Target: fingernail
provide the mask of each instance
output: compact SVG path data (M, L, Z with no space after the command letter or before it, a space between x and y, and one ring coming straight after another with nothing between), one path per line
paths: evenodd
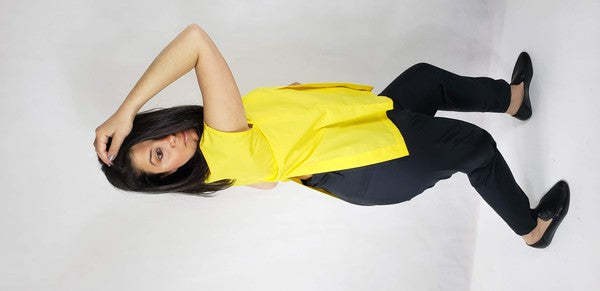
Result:
M109 158L110 161L112 162L114 159L114 155L110 155Z

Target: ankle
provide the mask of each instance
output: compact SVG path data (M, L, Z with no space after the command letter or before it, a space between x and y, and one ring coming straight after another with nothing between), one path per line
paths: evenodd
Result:
M514 85L510 85L511 93L511 100L508 108L506 112L504 112L511 115L515 115L518 111L521 106L522 103L524 98L524 82L519 83L521 84Z
M531 232L527 234L522 236L526 243L531 244L535 243L541 239L548 227L552 220L552 219L545 221L538 217L536 226Z

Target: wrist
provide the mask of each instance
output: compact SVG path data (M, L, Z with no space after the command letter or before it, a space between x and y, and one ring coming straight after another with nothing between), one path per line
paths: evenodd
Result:
M126 116L133 120L138 112L141 108L142 106L128 102L126 99L126 101L122 103L120 107L117 110L115 114L122 115Z

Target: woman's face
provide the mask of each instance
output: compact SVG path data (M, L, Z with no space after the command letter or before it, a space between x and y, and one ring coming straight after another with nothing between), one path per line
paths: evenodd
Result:
M132 158L133 166L143 172L157 174L163 173L167 175L174 173L177 169L191 159L195 152L197 151L199 138L195 130L188 129L165 137L161 139L149 140L139 143L131 147Z

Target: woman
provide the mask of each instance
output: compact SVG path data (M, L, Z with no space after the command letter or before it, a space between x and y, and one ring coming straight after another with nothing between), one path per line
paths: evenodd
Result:
M516 63L510 85L505 81L482 77L477 78L460 76L425 63L414 65L399 76L377 97L371 92L372 86L346 83L291 84L287 86L257 88L242 98L226 62L206 32L193 23L185 29L157 56L115 113L97 129L94 145L104 172L111 183L120 189L152 193L174 192L204 194L224 189L233 185L245 185L262 189L271 189L280 181L293 181L354 204L363 205L379 205L399 203L410 199L459 171L467 174L471 184L504 221L532 247L543 248L549 245L558 226L568 211L569 189L566 182L558 181L543 198L535 209L530 209L528 199L516 182L490 134L475 125L463 121L433 116L437 110L470 111L507 113L521 120L527 120L532 114L528 90L533 71L528 53L522 52ZM205 106L183 106L137 114L141 107L153 96L192 68L196 71Z

